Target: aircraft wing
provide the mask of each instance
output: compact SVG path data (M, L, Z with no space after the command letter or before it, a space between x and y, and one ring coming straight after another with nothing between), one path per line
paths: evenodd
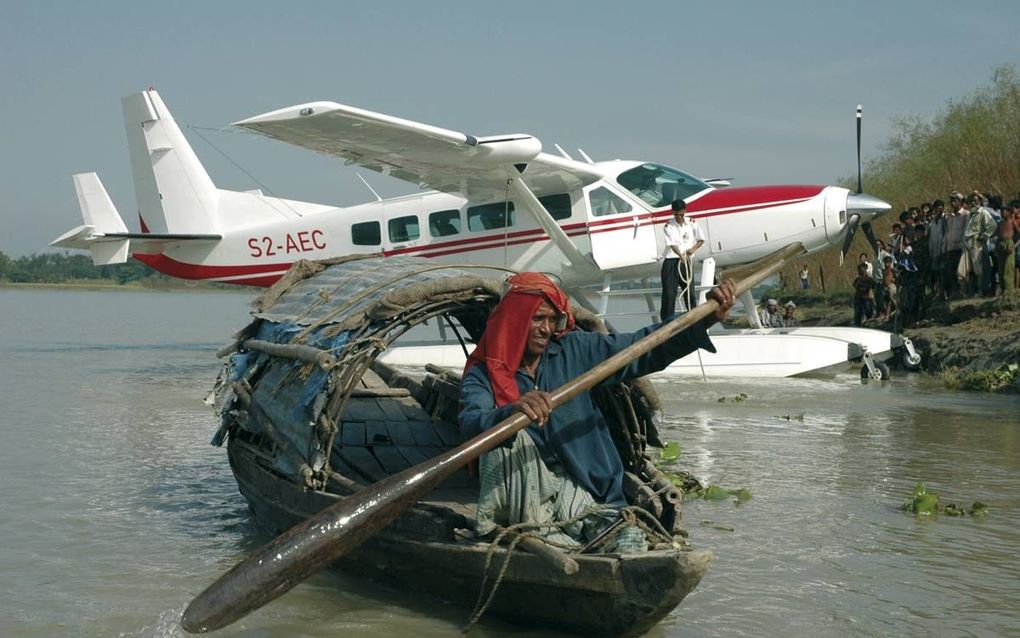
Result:
M506 168L515 164L523 181L536 196L567 191L595 182L603 176L591 165L541 152L541 141L525 133L482 137L390 116L332 102L311 102L281 109L239 121L235 125L276 139L342 159L348 164L353 164L415 184L424 189L432 189L461 195L473 200L502 199L506 194Z

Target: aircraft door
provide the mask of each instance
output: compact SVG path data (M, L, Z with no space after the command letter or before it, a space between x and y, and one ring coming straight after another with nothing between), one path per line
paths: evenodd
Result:
M588 206L588 229L593 257L599 268L606 270L653 263L657 260L657 248L652 217L649 213L634 206L623 197L604 184L598 184L586 190L585 194Z

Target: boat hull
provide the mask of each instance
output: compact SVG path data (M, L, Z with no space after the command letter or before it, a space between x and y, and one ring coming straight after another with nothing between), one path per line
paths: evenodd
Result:
M513 552L508 570L487 612L518 624L547 627L593 636L637 636L647 631L669 613L697 586L714 557L711 551L666 550L630 555L575 555L580 571L568 576L537 556L520 551ZM336 563L344 572L361 576L407 591L414 591L465 605L474 605L480 588L488 544L452 539L416 538L400 528L399 521ZM227 453L241 492L249 504L258 523L277 534L342 498L330 493L306 490L260 463L264 455L250 443L231 437ZM504 549L497 550L490 572L494 575L506 556Z

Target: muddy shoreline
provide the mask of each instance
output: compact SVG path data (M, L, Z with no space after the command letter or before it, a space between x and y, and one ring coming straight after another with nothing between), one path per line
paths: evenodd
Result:
M922 357L921 368L924 373L946 377L952 382L952 377L999 370L1004 366L1020 363L1020 291L1014 291L1005 297L956 300L935 305L928 310L928 318L909 328L898 326L894 322L867 321L865 327L901 333L911 339ZM803 325L852 326L852 312L847 305L819 302L802 303ZM1010 386L1001 390L1020 394L1020 375Z

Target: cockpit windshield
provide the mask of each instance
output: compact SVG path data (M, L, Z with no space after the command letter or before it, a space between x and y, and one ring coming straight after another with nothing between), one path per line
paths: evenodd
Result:
M675 169L656 164L646 163L617 175L617 182L632 193L654 208L666 206L676 199L683 199L711 187L699 179Z

